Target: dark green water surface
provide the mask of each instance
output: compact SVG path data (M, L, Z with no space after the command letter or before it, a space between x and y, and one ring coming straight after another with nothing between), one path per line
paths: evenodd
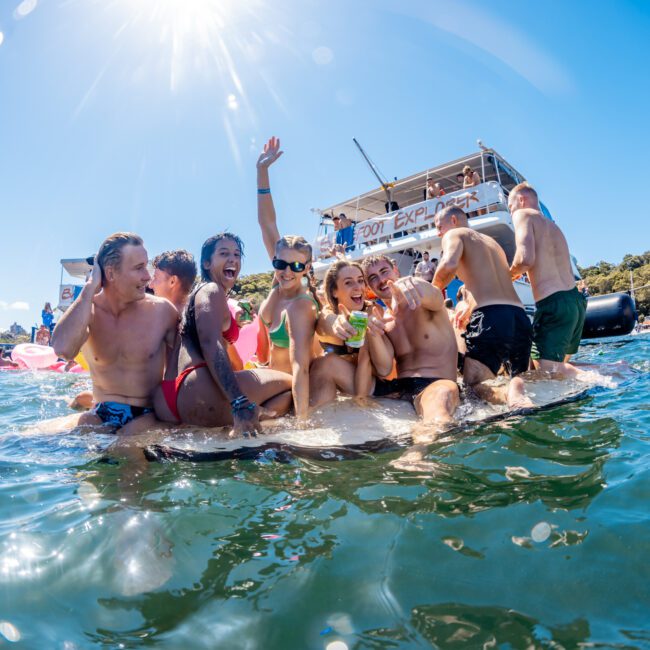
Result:
M79 388L79 379L48 373L0 373L0 647L80 649L85 648L308 648L338 650L364 648L650 648L650 335L581 347L581 361L630 364L639 371L612 389L594 388L585 399L530 416L477 427L452 441L430 446L427 466L413 473L391 465L404 451L365 455L356 460L329 462L297 458L281 463L268 456L254 461L149 464L139 476L127 466L97 461L107 437L55 436L21 438L18 427L67 413L66 398Z

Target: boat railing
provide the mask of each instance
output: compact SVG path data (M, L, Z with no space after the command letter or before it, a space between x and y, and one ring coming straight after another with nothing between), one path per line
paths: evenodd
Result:
M507 210L507 199L503 188L496 181L488 181L478 185L404 207L390 213L358 222L354 226L354 241L349 250L358 250L403 237L419 231L429 230L433 228L435 215L446 207L457 206L464 210L470 218L498 210ZM336 244L336 232L331 232L317 238L313 245L317 259L329 258Z

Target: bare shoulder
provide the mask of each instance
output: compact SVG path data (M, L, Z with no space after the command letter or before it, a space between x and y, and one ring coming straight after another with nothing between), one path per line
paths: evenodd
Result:
M155 313L168 320L177 320L179 316L177 309L170 301L164 298L149 294L147 294L143 301L146 307L155 311Z
M317 310L316 306L312 300L305 298L300 299L296 299L291 302L286 309L287 314L290 319L299 319L303 321L310 319L316 320L317 314Z
M521 208L514 211L512 216L513 222L515 226L521 224L533 221L543 216L541 214L539 211L529 208Z

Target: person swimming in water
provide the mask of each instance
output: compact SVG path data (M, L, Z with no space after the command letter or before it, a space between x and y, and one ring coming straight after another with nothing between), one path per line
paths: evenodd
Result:
M269 295L259 309L260 319L268 330L271 346L269 367L291 374L293 399L296 415L302 421L308 416L310 400L310 388L309 371L312 360L317 354L314 346L316 325L321 307L310 283L309 273L312 261L312 247L302 236L280 236L270 187L269 168L282 154L279 139L272 137L265 146L257 162L258 219L265 245L275 272L275 283Z
M74 359L81 350L88 364L93 385L94 409L80 415L77 423L81 425L104 425L121 434L130 435L140 433L154 426L156 421L153 410L152 395L162 378L167 347L173 346L178 320L178 311L169 301L145 293L151 277L147 269L148 258L142 239L134 233L120 232L110 236L101 244L91 273L80 294L58 322L53 333L52 344L57 355L68 360Z
M224 232L209 238L203 245L201 253L201 282L191 294L184 312L179 341L170 357L164 380L155 392L154 403L156 414L163 421L212 427L233 425L233 434L256 434L260 429L258 404L275 416L287 413L291 402L291 376L276 370L264 369L234 371L229 360L226 345L228 341L233 341L237 325L228 308L227 295L231 291L240 272L243 247L241 240L232 233Z

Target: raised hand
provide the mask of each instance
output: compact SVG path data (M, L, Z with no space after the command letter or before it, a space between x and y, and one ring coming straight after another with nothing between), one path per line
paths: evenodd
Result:
M369 314L368 321L367 332L372 336L382 336L386 331L388 324L394 321L394 318L388 310L384 311L377 305L374 304Z
M394 314L401 310L414 310L421 305L421 297L417 288L411 277L401 278L395 282L390 281L389 283L392 297L391 310Z
M283 153L280 149L280 140L273 135L264 146L263 152L260 155L257 162L257 169L266 169L276 161Z
M101 269L99 265L96 259L89 276L85 283L93 289L93 294L98 294L102 287L102 274Z
M357 332L355 327L350 324L349 321L350 312L345 306L340 304L338 308L339 314L332 325L333 334L344 341L351 337L355 336Z

